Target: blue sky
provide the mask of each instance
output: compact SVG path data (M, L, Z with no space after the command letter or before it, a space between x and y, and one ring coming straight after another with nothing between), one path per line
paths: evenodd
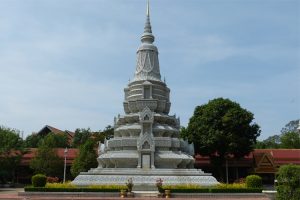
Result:
M123 88L133 76L135 69L136 54L145 21L146 1L142 0L47 0L0 0L0 124L21 130L26 135L39 130L47 124L63 130L89 127L93 130L101 130L113 122L113 117L123 113L122 103L124 98ZM300 119L300 1L284 0L214 0L151 0L151 17L152 29L156 39L155 44L158 46L161 72L171 90L171 114L180 115L182 125L186 126L196 106L206 103L211 99L219 97L229 98L253 113L255 117L255 122L261 126L262 132L260 139L279 133L282 127L290 121Z

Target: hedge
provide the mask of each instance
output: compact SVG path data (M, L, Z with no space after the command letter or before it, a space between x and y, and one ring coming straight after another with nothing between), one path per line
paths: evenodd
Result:
M262 191L262 189L260 188L211 188L210 191L210 193L261 193Z
M27 186L29 187L25 187L24 190L26 192L119 192L120 190L121 189L104 188L53 188L37 187Z
M253 188L199 188L195 189L171 189L171 193L261 193L263 189ZM30 187L26 187L23 189L27 192L120 192L120 189L99 188L54 188L36 187L28 186Z
M174 189L176 188L172 189L164 188L164 190L171 190L172 193L209 193L210 191L210 189L208 188L195 188L197 189L190 188L192 189L184 188L178 188Z

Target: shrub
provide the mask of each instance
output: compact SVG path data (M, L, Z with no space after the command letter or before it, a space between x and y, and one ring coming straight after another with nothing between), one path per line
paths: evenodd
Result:
M76 186L69 183L47 183L46 187L25 187L24 190L28 192L30 191L33 192L118 192L121 190L126 190L126 186L124 185L92 185L84 188L76 187ZM166 185L161 187L165 190L171 190L172 193L261 193L263 189L259 188L239 188L235 186L227 186L227 188L209 187L205 187L197 185L174 185L170 186Z
M261 193L262 191L262 189L260 188L211 188L210 191L212 193Z
M59 182L59 178L57 177L47 177L47 183L58 183Z
M260 176L256 175L250 175L246 177L246 186L249 188L262 188L262 178Z
M72 182L66 182L64 183L47 183L45 187L48 188L76 188L76 186L72 184L70 183Z
M295 200L299 200L300 198L300 166L294 165L284 165L279 168L279 170L277 174L277 179L278 185L276 188L277 192L276 199L280 200L284 199Z
M126 191L127 187L123 185L91 185L86 188L95 189L101 189L105 190L110 189L120 191L118 190L125 189Z
M238 179L237 179L233 182L236 183L245 183L246 182L245 178L240 178Z
M164 193L163 184L163 180L160 178L156 180L156 186L159 192L160 193Z
M37 174L33 176L32 177L32 185L35 187L44 187L46 184L47 177L45 175L41 174Z
M113 188L79 188L58 188L52 187L54 188L40 187L26 187L25 186L24 191L29 192L119 192L120 190L121 189Z
M183 184L179 185L166 185L162 186L162 189L165 190L171 190L172 193L209 193L209 188L203 188L203 186L192 184Z
M171 190L172 193L209 193L210 191L210 189L208 188L181 188L183 189L179 188L173 189L165 188L165 190Z
M226 184L222 183L217 185L213 188L228 189L226 188L231 189L238 189L243 188L241 189L246 188L247 188L245 183L240 183Z
M161 187L166 190L182 189L199 189L204 187L199 185L193 184L179 184L177 185L165 185Z
M134 185L133 183L133 179L131 178L129 178L126 183L128 193L129 192L131 192Z

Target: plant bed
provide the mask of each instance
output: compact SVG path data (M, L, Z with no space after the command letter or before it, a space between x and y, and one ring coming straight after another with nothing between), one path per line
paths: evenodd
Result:
M262 193L262 189L260 188L247 188L245 184L239 184L235 183L233 184L219 184L215 186L209 187L204 187L197 185L169 185L163 186L163 189L166 190L170 190L172 194L173 193Z
M256 188L212 188L208 191L211 193L262 193L262 189Z
M26 192L119 192L120 190L121 189L109 188L56 188L38 187L25 187L24 190Z
M171 189L167 188L164 190L170 190L172 194L173 193L209 193L210 191L210 189L208 188L196 188L198 189L189 188L191 189L187 188L177 188Z

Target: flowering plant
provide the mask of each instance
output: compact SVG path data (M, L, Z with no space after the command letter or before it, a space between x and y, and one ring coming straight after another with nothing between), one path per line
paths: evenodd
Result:
M59 182L59 178L57 177L47 177L46 182L49 183L58 183Z
M128 192L131 192L134 185L133 182L132 178L129 178L126 183L127 188Z
M157 187L159 192L162 193L163 193L163 187L162 189L163 184L163 180L160 178L156 180L156 187Z

